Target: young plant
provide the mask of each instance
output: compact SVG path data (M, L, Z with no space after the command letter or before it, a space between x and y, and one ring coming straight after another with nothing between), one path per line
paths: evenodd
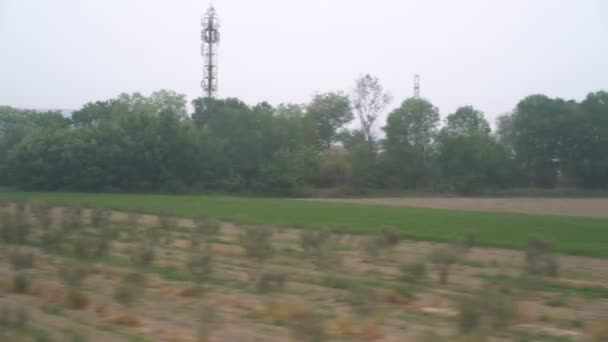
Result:
M90 220L92 227L97 228L104 228L108 226L110 222L111 214L112 213L108 210L100 208L95 208L90 210Z
M554 252L551 244L546 241L534 238L529 241L525 253L525 264L524 266L525 272L531 275L536 275L553 277L557 277L559 272L559 263L558 258Z
M125 307L130 308L134 307L137 302L142 295L145 289L145 276L140 273L129 273L124 276L122 281L120 285L115 289L113 296L114 300Z
M221 322L221 318L218 314L215 308L210 306L206 305L200 308L199 314L197 318L197 336L198 342L206 342L210 341L210 336L214 329L218 327Z
M136 268L140 269L144 269L150 266L153 262L155 258L155 249L153 245L149 243L144 242L135 246L130 249L129 257L131 262Z
M401 279L409 283L418 283L426 279L427 275L427 268L426 263L422 260L416 260L405 264L401 266Z
M262 273L256 281L256 288L257 292L264 294L275 292L278 292L283 290L287 281L287 274L283 273L271 272L266 273Z
M257 227L247 228L245 233L242 237L243 244L246 251L247 256L253 259L261 265L268 259L274 255L274 250L270 242L270 239L272 235L272 231L267 228Z
M504 289L498 287L486 286L472 296L462 300L459 305L459 311L458 322L460 331L464 333L471 333L479 329L486 330L496 330L503 329L509 325L512 321L515 313L513 300Z
M379 235L365 240L363 244L363 248L365 252L370 258L374 259L378 257L381 253L385 253L390 252L393 248L399 244L400 240L400 235L398 231L392 228L384 228Z
M12 269L18 271L30 268L34 266L35 257L33 253L28 251L23 250L18 248L9 250L8 255L8 259L10 266L11 264Z
M463 250L459 247L454 245L445 245L447 246L440 247L434 250L429 257L430 261L434 264L439 274L440 284L447 284L448 282L449 272L453 264L457 263L461 258L463 254Z
M81 287L83 282L89 274L89 269L85 265L78 263L66 263L58 269L58 275L63 282L68 286L75 287Z
M368 286L358 285L354 285L349 288L349 292L347 296L347 300L350 306L352 311L357 315L361 317L368 317L374 313L378 303L378 299L376 294L374 290Z
M300 238L300 243L306 255L311 258L313 263L318 269L326 271L337 271L341 269L342 265L342 259L340 254L335 249L336 242L337 238L335 234L329 230L326 229L318 232L306 231L301 233Z
M187 264L187 268L192 276L192 278L196 285L199 290L202 290L202 285L210 279L212 274L213 268L213 262L212 255L209 253L198 254L198 253L190 256Z
M27 275L23 272L18 272L20 273L15 274L12 279L12 290L14 293L21 294L25 294L28 290L30 287L30 281Z
M42 230L45 231L51 227L52 223L52 208L46 205L37 203L30 204L30 206L32 213L35 217L37 222Z
M61 223L63 230L69 233L78 230L82 225L82 207L63 207L61 215Z

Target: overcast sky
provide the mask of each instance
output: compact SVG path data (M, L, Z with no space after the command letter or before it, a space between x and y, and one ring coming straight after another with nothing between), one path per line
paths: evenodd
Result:
M250 104L262 101L304 103L316 92L349 90L358 76L364 73L376 74L395 97L393 107L412 94L413 74L421 74L421 94L439 107L444 116L462 105L473 105L484 111L490 120L512 109L520 98L535 93L580 100L589 92L608 88L608 1L601 0L300 0L215 0L214 4L221 19L220 74L219 97L240 97ZM86 102L111 98L122 92L140 91L146 94L159 89L170 89L187 94L189 101L201 95L202 61L200 54L200 18L210 2L187 0L0 0L0 104L32 108L58 108L77 109Z

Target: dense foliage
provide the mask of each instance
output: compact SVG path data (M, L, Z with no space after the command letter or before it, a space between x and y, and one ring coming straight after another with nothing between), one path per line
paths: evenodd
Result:
M554 188L560 186L600 189L608 189L608 91L591 92L582 102L554 99L541 95L529 96L519 102L512 113L500 117L494 134L482 112L470 106L462 107L446 117L442 126L438 108L426 99L408 98L390 112L381 136L373 128L379 113L392 97L380 87L377 78L366 75L357 81L354 91L349 95L338 92L318 94L306 105L282 104L275 107L265 103L250 106L237 99L198 98L192 102L193 111L189 116L185 96L169 91L159 91L147 97L137 93L87 104L67 118L58 112L39 112L0 106L0 185L17 187L22 189L108 191L248 191L288 195L301 194L303 190L327 187L340 187L357 190L382 189L408 189L472 193L487 189L518 187ZM348 129L356 116L362 129Z

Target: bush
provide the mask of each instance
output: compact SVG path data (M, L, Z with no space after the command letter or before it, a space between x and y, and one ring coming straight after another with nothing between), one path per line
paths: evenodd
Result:
M41 233L40 240L41 248L46 251L50 250L54 247L62 243L65 236L65 231L57 227L51 227Z
M88 298L83 292L76 288L70 288L66 295L66 306L71 309L78 310L84 309L88 306L89 302Z
M449 273L451 266L459 261L463 254L463 250L457 246L451 245L440 247L434 250L433 251L430 256L430 261L434 263L439 273L440 283L443 284L447 284L448 282Z
M31 268L34 266L34 260L35 258L33 253L24 251L20 249L13 249L8 252L8 260L13 270L21 270Z
M115 301L122 305L126 307L130 307L134 305L139 297L139 289L132 285L123 284L123 285L118 286L115 290L113 297Z
M248 228L242 238L243 243L246 250L246 255L260 263L264 263L266 260L274 255L274 251L269 240L273 233L270 229L259 227L251 227L253 228Z
M108 252L110 245L110 241L106 237L82 236L78 236L73 242L73 255L79 258L85 259L89 259L98 258L104 256Z
M105 209L99 208L95 208L90 210L90 221L92 226L96 228L103 228L107 226L110 222L111 214L111 212Z
M256 288L257 292L265 294L268 293L281 291L284 289L287 279L287 274L283 273L278 273L275 272L271 273L263 273L257 278L256 283Z
M204 217L201 217L194 219L194 227L192 231L191 238L192 247L197 248L203 243L209 243L212 237L218 233L220 229L220 225L219 221L214 220Z
M77 287L81 286L85 278L89 275L89 271L87 267L81 264L73 263L75 264L67 264L58 269L58 275L63 281L66 285Z
M155 250L153 246L149 243L140 243L140 244L130 249L129 256L131 263L136 267L141 268L145 268L150 266L153 262L155 258Z
M459 315L458 320L460 331L464 333L469 333L483 327L484 328L494 330L503 329L511 323L515 314L515 307L513 303L513 298L509 297L504 289L497 287L485 287L471 297L466 298L462 300L459 306Z
M209 341L209 337L212 331L218 326L220 322L220 318L217 312L214 307L208 306L203 306L199 312L197 327L198 342Z
M35 216L36 220L42 229L45 230L49 229L52 224L52 208L46 205L42 204L35 203L30 206L33 216Z
M287 324L295 341L302 341L319 342L326 341L328 338L325 330L323 317L315 310L309 306L299 308L299 310L295 310L291 313Z
M350 306L354 313L358 315L363 317L371 315L375 310L378 302L377 297L375 291L371 288L366 286L356 285L350 287L349 292L347 296L347 300Z
M192 255L189 259L187 263L187 267L192 276L194 282L200 286L203 283L209 280L211 277L213 269L213 260L211 254L206 253L204 254L198 254Z
M477 245L477 238L475 233L473 232L467 232L467 233L464 238L463 243L464 247L468 250L472 249L473 248Z
M401 235L400 235L399 231L394 228L383 228L381 232L381 237L382 243L380 244L386 247L390 247L398 245L401 239Z
M65 207L62 211L62 216L61 214L62 222L61 220L62 228L67 232L71 232L77 230L81 227L82 223L82 207Z
M25 273L19 272L21 273L18 273L13 276L12 285L13 292L20 294L25 294L28 290L30 286L30 282L29 279Z
M410 263L404 264L401 268L401 277L403 281L410 282L419 282L427 277L427 270L426 263L421 260L417 260Z
M543 240L534 238L529 241L525 253L525 272L531 275L537 275L555 277L558 275L559 269L559 264L557 256L554 254L552 245L548 242Z
M12 214L2 212L0 218L0 236L3 241L7 243L24 244L28 239L30 231L30 224L22 207L18 205L13 210Z
M0 305L0 328L14 328L19 329L23 328L28 324L29 320L29 314L24 308L20 307L13 307L5 305ZM0 329L0 333L1 331L4 329Z

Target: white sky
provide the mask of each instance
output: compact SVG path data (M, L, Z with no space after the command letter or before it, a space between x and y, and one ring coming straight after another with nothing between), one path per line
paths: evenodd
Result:
M303 103L318 91L349 90L358 76L364 73L376 74L395 97L392 108L411 95L413 73L421 74L422 94L440 108L442 116L452 112L459 106L471 104L484 111L490 120L512 109L523 96L538 93L580 100L589 92L608 88L608 1L601 0L308 0L216 0L214 4L220 16L222 40L220 48L220 97L238 97L251 104L262 101ZM140 91L146 94L164 88L187 94L190 101L201 94L202 60L200 53L200 18L210 2L187 0L0 0L0 104L32 108L58 108L77 109L86 102L111 98L122 92Z

